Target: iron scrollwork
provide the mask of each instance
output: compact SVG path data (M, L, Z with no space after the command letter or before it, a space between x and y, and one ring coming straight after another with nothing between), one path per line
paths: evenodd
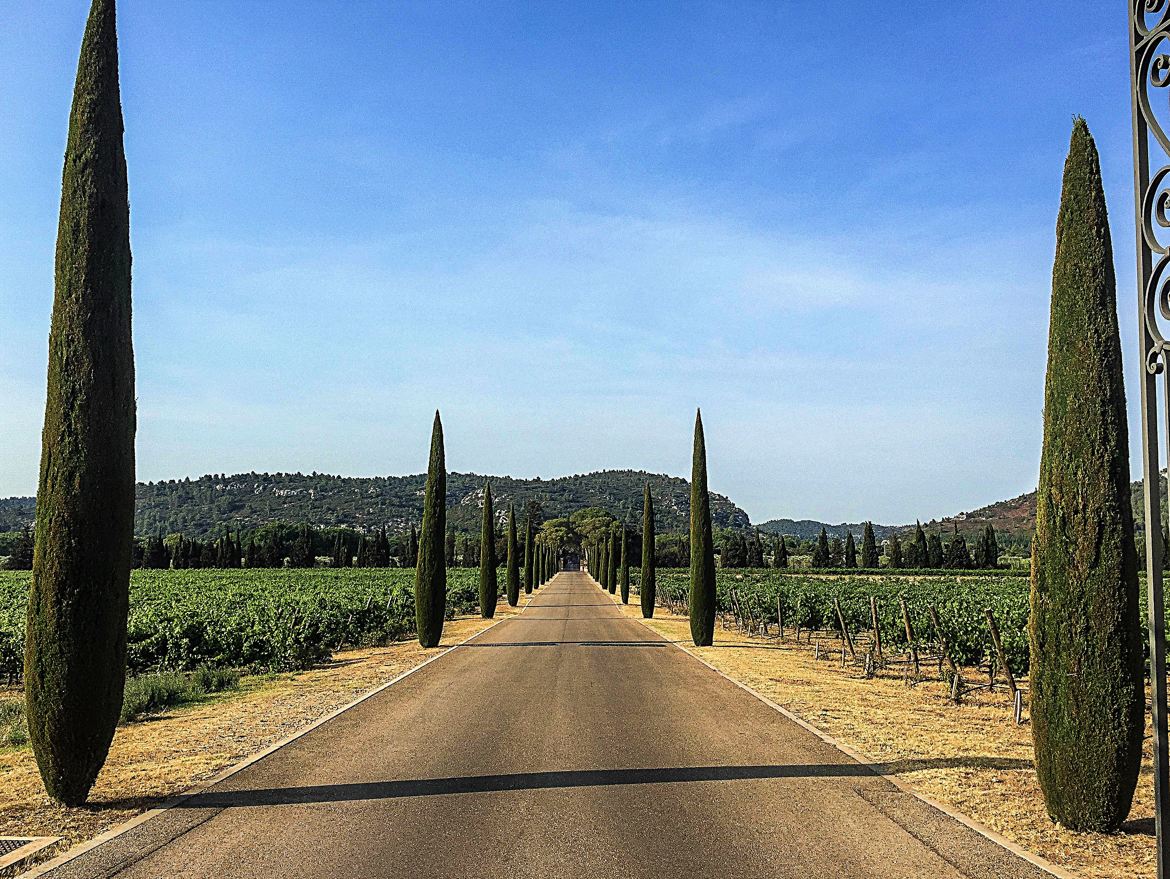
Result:
M1170 242L1162 238L1170 228L1170 140L1162 123L1164 117L1170 123L1170 90L1160 95L1159 106L1164 100L1166 112L1161 118L1155 108L1153 99L1157 91L1170 87L1170 2L1166 0L1132 0L1133 52L1135 103L1148 146L1156 143L1166 161L1151 175L1149 166L1139 169L1140 205L1140 234L1152 258L1142 264L1149 267L1145 277L1139 279L1144 299L1144 322L1151 344L1144 354L1145 367L1150 374L1161 374L1165 367L1166 336L1161 329L1160 320L1170 321Z

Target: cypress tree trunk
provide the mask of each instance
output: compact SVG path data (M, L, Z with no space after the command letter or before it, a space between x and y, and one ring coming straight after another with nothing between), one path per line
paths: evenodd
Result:
M446 588L445 540L446 536L446 477L442 425L437 410L433 426L428 472L424 492L423 520L420 531L415 583L416 619L419 643L425 648L438 646L441 637L445 614Z
M628 604L630 587L629 576L628 543L628 535L625 527L623 524L620 543L620 591L621 599L623 604Z
M509 508L507 539L506 578L506 592L509 605L514 607L518 605L520 589L519 557L514 502Z
M494 512L490 483L485 482L483 514L482 518L480 546L479 596L482 618L493 619L498 599L497 562L496 558Z
M655 606L656 580L655 559L655 522L652 498L649 483L644 488L642 560L640 598L643 617L649 619L653 617Z
M690 548L691 554L689 604L689 618L693 643L697 646L708 646L712 645L716 610L716 578L706 466L705 440L701 419L701 412L697 411L695 424L690 505Z
M120 99L114 0L93 0L81 47L63 170L47 380L47 392L37 504L32 583L29 597L25 661L27 719L30 737L47 794L65 805L83 804L107 756L123 702L129 583L133 538L136 408L131 323L131 264L128 193Z
M1042 451L1032 567L1030 624L1032 729L1037 773L1051 817L1074 830L1107 831L1117 828L1129 811L1139 771L1144 720L1143 651L1140 639L1137 566L1131 503L1126 414L1110 234L1096 146L1083 119L1076 119L1065 168L1053 276Z

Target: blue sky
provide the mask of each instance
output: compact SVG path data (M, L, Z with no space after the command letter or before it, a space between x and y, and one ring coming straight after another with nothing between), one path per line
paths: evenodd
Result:
M254 470L406 474L424 469L432 410L442 408L451 470L548 476L622 467L689 475L693 408L703 406L712 488L736 499L756 521L778 516L902 522L952 513L1033 489L1038 468L1048 296L1062 166L1073 115L1084 114L1099 143L1112 218L1132 426L1137 424L1132 198L1125 5L1070 1L1048 16L1011 0L952 6L929 3L442 3L123 0L119 5L123 100L131 187L140 479ZM88 3L81 0L0 1L0 497L35 491L61 164L77 52Z

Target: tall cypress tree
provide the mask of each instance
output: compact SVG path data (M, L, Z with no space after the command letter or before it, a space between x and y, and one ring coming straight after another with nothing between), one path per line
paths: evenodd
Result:
M947 547L945 563L945 568L963 570L972 568L972 560L965 539L958 531L956 523L952 540Z
M621 599L623 604L628 604L630 587L629 574L628 543L628 535L627 530L623 524L621 532L620 545L620 591Z
M532 593L534 586L534 528L530 511L526 518L524 560L524 590L526 594Z
M927 539L924 531L921 526L920 522L916 521L916 528L914 540L914 551L915 561L912 567L925 568L930 567L930 554Z
M889 558L888 566L893 569L899 569L903 567L903 557L901 543L896 533L890 537Z
M818 541L813 553L811 563L814 568L827 568L830 563L830 549L826 529L822 526L818 539Z
M135 385L131 325L131 263L127 172L124 152L114 0L93 0L81 47L63 169L47 379L47 392L37 504L32 585L29 593L25 660L26 708L30 738L47 793L65 805L83 804L106 758L121 710L125 678L129 577L132 560L135 472Z
M852 532L848 532L844 550L844 567L849 568L857 568L857 553L854 539Z
M929 535L927 542L927 559L926 566L935 569L942 568L945 560L945 555L940 531L937 531Z
M446 532L446 479L443 434L439 412L435 411L427 477L424 492L424 504L415 581L416 619L419 643L425 648L438 646L441 637L445 614L446 588L445 540Z
M1110 234L1097 150L1084 119L1076 118L1065 168L1053 274L1042 449L1031 579L1031 713L1036 769L1049 813L1058 822L1077 831L1110 831L1119 826L1129 812L1140 766L1144 719L1143 650L1140 638L1138 578L1130 488L1128 435Z
M616 594L618 586L618 569L620 554L620 550L617 532L611 529L609 536L609 569L607 575L607 586L610 594Z
M694 433L690 509L690 546L691 554L689 600L689 620L693 643L697 646L708 646L712 645L716 610L716 577L707 476L705 441L700 411L697 410Z
M653 617L656 598L656 573L655 560L656 526L652 497L649 483L646 483L644 490L642 556L640 595L641 609L644 618L649 619Z
M777 568L787 568L789 563L788 552L784 535L780 535L777 542L774 555L773 566Z
M864 525L861 558L861 567L865 569L876 569L879 565L879 559L874 531L871 523L867 521Z
M999 563L999 549L996 534L993 526L989 523L986 527L985 532L985 556L984 563L987 568L997 568Z
M515 507L513 502L509 506L507 533L506 574L506 592L509 605L514 607L518 605L520 590L519 552L517 536Z
M495 552L495 527L494 510L490 484L485 482L480 544L479 599L482 618L493 619L498 599L497 563Z

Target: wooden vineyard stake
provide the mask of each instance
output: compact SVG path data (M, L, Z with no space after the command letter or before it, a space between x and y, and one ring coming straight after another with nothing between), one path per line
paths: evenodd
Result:
M856 654L853 639L847 627L838 599L834 598L834 605L843 639L847 645L849 653L852 658L856 658Z
M778 631L779 639L783 641L784 635L784 631L783 612L781 598L778 594L777 596L776 603L778 623Z
M880 626L875 596L870 595L870 604L872 625L874 636L874 655L876 662L881 663L882 659L882 646Z
M919 658L906 602L904 596L899 596L900 607L904 622L906 638L909 646L910 654L913 670L914 680L917 681L920 675Z
M1013 697L1019 692L1019 688L1008 663L996 622L991 609L987 608L985 613L993 643L999 661L999 665L1003 670Z
M961 681L958 668L950 655L944 634L941 625L935 605L930 605L928 610L938 638L942 655L952 675L952 701L959 702L961 695Z

